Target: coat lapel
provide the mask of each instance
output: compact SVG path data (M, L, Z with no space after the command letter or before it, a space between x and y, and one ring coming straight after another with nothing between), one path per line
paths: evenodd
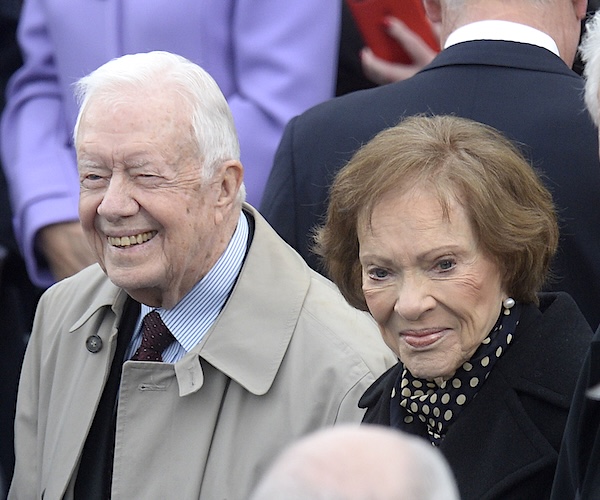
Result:
M51 465L45 469L46 475L42 480L46 485L45 494L46 498L62 498L73 476L108 376L116 345L118 319L127 296L124 292L119 292L109 282L96 296L91 298L89 307L64 335L73 336L72 341L60 343L64 350L59 352L57 366L70 366L56 375L60 380L55 379L52 384L61 388L64 394L68 395L68 399L56 398L60 405L49 409L47 426L57 430L51 435L55 445L45 447L52 450L45 462ZM99 336L103 346L98 352L91 352L87 349L86 342L93 335ZM85 355L80 354L81 349L87 351Z
M483 41L479 40L460 43L443 50L436 57L423 71L446 66L471 64L476 65L514 68L562 74L574 78L578 78L576 74L556 55L544 48L528 44L506 41Z
M453 425L443 442L441 448L444 454L449 460L464 498L511 498L506 494L527 476L536 474L556 461L557 453L526 412L517 394L502 376L491 376L477 396L463 411L460 417Z
M311 276L300 257L294 253L277 251L281 242L274 241L278 237L257 212L247 205L245 209L255 220L255 235L234 290L228 302L202 344L192 350L253 394L264 395L272 385L288 347L309 289ZM294 276L295 286L283 294L271 285L281 280L279 274L282 269L286 269L287 277Z

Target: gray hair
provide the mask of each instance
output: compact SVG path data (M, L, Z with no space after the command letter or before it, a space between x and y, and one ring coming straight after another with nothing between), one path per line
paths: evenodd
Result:
M240 159L240 149L233 118L226 100L215 81L205 70L182 56L163 51L156 51L146 53L130 54L111 60L75 83L75 94L80 107L74 131L74 137L76 141L82 115L92 99L105 99L107 103L118 103L123 101L123 89L134 90L149 89L156 92L169 91L182 98L189 107L192 133L202 164L202 174L204 178L210 178L224 161Z
M586 24L586 31L579 49L584 66L585 88L585 102L591 116L596 125L600 125L600 107L599 102L600 80L600 10L593 15L593 16Z
M278 500L284 498L288 500L458 500L459 496L453 475L441 453L424 439L382 426L366 425L346 425L322 430L299 440L282 453L259 483L250 500Z

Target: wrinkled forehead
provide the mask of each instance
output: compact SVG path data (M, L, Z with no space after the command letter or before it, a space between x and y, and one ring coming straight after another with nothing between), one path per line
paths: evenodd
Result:
M192 126L192 120L185 101L179 95L171 93L171 96L149 92L143 92L137 93L130 89L122 94L112 92L94 94L83 108L80 114L78 127L75 138L76 146L81 139L82 133L98 132L128 134L145 134L150 141L154 138L168 137L174 135L180 139L191 140Z

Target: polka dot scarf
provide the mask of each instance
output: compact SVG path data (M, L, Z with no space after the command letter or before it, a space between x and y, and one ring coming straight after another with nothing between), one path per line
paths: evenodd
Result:
M520 315L521 305L517 303L510 311L508 315L501 313L491 332L483 341L469 361L465 362L456 372L453 377L439 385L432 381L416 378L405 368L398 377L391 394L391 425L411 433L426 436L436 447L441 443L449 427L456 419L462 410L475 396L489 375L492 368L511 343Z

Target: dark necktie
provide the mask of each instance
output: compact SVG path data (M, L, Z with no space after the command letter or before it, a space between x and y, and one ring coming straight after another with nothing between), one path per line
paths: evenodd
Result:
M144 317L142 324L142 341L140 346L131 359L138 361L151 361L162 362L162 353L175 339L162 320L156 311L152 311Z

